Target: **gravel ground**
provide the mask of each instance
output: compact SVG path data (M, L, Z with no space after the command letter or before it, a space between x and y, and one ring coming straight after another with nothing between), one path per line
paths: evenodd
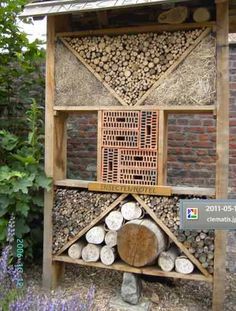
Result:
M211 285L204 282L198 282L146 277L142 281L143 288L142 293L143 297L147 298L152 302L151 307L151 311L204 311L211 310ZM80 293L82 299L85 299L87 292L91 285L95 285L96 289L94 305L94 311L118 311L109 307L109 302L110 298L115 296L119 293L122 280L122 273L116 271L66 265L65 281L62 286L56 290L51 292L52 296L69 297L75 293ZM236 274L228 273L227 277L225 309L221 311L236 311ZM36 266L26 268L25 279L25 283L33 289L31 290L38 292L43 291L41 287L41 267Z

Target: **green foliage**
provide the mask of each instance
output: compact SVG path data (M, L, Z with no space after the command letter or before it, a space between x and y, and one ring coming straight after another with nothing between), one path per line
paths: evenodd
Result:
M0 168L0 215L1 219L0 224L0 241L5 243L6 235L6 230L7 220L12 213L16 216L16 234L17 238L23 238L27 247L25 254L29 257L33 257L33 247L37 247L40 242L42 235L42 209L43 201L40 192L43 188L49 190L51 185L51 180L45 176L42 164L43 147L42 142L43 137L40 134L40 128L42 125L41 112L35 101L33 100L30 110L27 111L27 117L28 125L30 130L27 139L20 138L4 130L0 131L0 153L2 157L3 164Z
M27 0L2 0L0 3L0 115L11 120L7 126L16 132L21 127L22 129L22 121L16 117L22 116L31 103L31 97L35 98L38 103L42 105L44 101L44 77L42 65L45 57L45 51L39 47L40 42L37 40L31 43L28 40L26 34L19 29L18 16ZM30 24L30 19L24 21Z

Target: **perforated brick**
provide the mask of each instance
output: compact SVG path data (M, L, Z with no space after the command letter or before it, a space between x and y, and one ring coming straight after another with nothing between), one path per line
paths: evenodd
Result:
M103 129L102 132L102 143L104 147L113 147L132 148L138 148L139 140L139 132L137 131L131 130L107 129Z
M120 152L120 163L119 163L121 167L140 167L150 169L156 169L157 167L157 152L155 151L141 150L136 150L122 149L118 152Z
M140 127L139 111L106 111L104 112L103 113L103 118L102 125L103 123L103 128L122 129L139 129Z
M102 136L102 164L101 171L102 181L110 183L132 184L147 185L153 185L157 184L158 152L157 148L158 144L158 111L148 111L104 111L102 115L101 138Z
M149 185L155 185L157 182L157 171L155 170L135 169L129 168L121 168L120 171L120 184L130 184Z
M156 111L142 111L141 114L141 124L140 137L141 135L140 143L140 147L143 148L152 149L156 149L158 144L158 112Z
M114 183L118 182L118 151L117 149L103 148L102 151L102 180L109 183L114 182Z

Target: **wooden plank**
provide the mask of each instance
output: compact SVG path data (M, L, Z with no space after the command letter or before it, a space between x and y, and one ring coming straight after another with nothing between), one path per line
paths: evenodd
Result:
M227 198L228 194L229 149L229 49L228 45L229 17L229 4L227 0L216 3L217 29L217 38L216 36L217 44L217 115L216 148L217 159L216 164L216 198L223 199ZM213 311L220 311L224 309L225 283L225 271L226 249L226 233L223 231L219 231L215 230L215 246L214 269L213 300Z
M105 82L105 80L104 82L98 73L81 57L79 53L72 48L67 41L62 38L60 38L63 43L71 52L74 56L78 58L83 65L101 82L107 89L123 106L127 106L127 103Z
M118 107L110 106L54 106L54 111L63 112L77 113L84 112L90 112L102 110L107 111L118 111L123 110L138 111L149 110L154 111L158 110L176 114L177 113L187 113L189 114L196 113L198 114L203 113L205 114L214 113L216 109L216 105L194 106L180 106L182 105L174 106L155 106L152 105L148 106L122 106Z
M105 265L100 262L86 262L81 259L73 259L68 256L64 256L60 255L62 256L54 256L53 259L55 261L61 261L61 262L77 264L83 266L88 266L92 267L108 269L120 271L124 272L128 272L140 274L150 275L154 276L169 277L182 279L191 280L201 281L212 282L212 277L206 277L201 274L196 272L191 274L186 275L184 274L178 273L174 271L172 272L166 272L159 269L158 267L154 266L149 266L141 268L138 268L130 266L119 260L109 266Z
M145 100L161 83L178 67L180 63L184 61L185 59L196 47L211 31L211 30L212 29L208 28L203 31L203 32L195 41L192 45L188 47L185 51L178 59L178 60L173 63L159 78L153 85L137 102L134 106L138 106L142 104Z
M102 158L102 124L102 111L98 111L98 116L97 114L98 119L97 124L97 181L101 182L101 176Z
M164 111L159 111L159 134L158 155L158 186L162 186L166 185L167 181L167 154L168 134L168 116L166 112Z
M183 194L188 195L195 195L215 197L215 189L213 188L206 188L196 187L172 186L172 190L173 194L177 194L179 195Z
M69 241L58 251L57 255L59 255L61 254L82 236L91 228L101 220L124 199L127 197L127 194L122 194L104 211L95 219L87 226L83 229Z
M54 126L54 96L55 82L54 78L55 60L55 35L56 31L70 31L69 20L71 19L66 15L62 17L54 16L47 18L47 42L46 65L46 94L45 117L45 172L47 176L55 178L65 178L65 173L66 167L65 163L66 159L65 154L66 150L61 141L64 143L66 138L65 134L63 117L61 115L56 122L57 123L56 132ZM58 285L63 278L64 268L64 264L54 263L52 260L52 212L54 196L53 188L50 192L45 192L44 203L44 229L43 262L43 286L48 289L52 288ZM60 150L62 154L63 161L61 163L55 153ZM64 136L59 140L59 135Z
M131 193L141 194L156 195L170 196L172 194L171 187L165 186L157 186L137 185L127 185L110 183L92 182L88 184L88 190L93 191L105 192L126 193L130 194Z
M67 36L74 37L91 36L106 35L110 35L129 34L133 34L151 32L156 32L171 31L186 30L190 29L203 28L207 27L212 28L216 25L214 21L213 22L201 23L187 23L175 25L168 25L154 24L150 25L134 26L127 27L113 28L101 29L89 30L81 31L69 32L57 33L57 37L69 37Z
M54 131L55 135L54 142L55 143L54 150L54 179L64 179L66 178L67 170L67 135L66 120L67 116L64 114L58 114L58 115L54 117Z
M96 12L97 17L99 26L99 28L102 28L104 26L108 26L109 22L107 11L100 11Z
M140 204L152 218L165 232L170 238L179 248L192 262L206 277L210 277L210 275L208 271L204 268L203 268L201 264L188 250L183 244L179 242L177 238L170 230L156 215L148 206L138 195L134 194L132 194L133 196Z
M215 189L213 188L190 187L184 186L168 186L172 188L172 193L182 195L180 194L193 195L199 195L210 196L214 197L215 195ZM89 183L91 183L91 181L82 180L65 179L61 180L56 180L53 185L65 187L80 188L88 188Z
M55 17L48 17L47 22L47 41L46 64L46 89L45 122L45 172L48 177L53 177L53 158L54 136L53 110L54 98L54 49L55 27ZM52 219L53 197L53 190L49 191L50 192L45 191L44 198L44 225L43 248L43 287L47 288L51 288L53 275L56 275L53 273L52 258ZM56 282L54 278L54 285Z
M86 189L88 188L88 184L92 182L91 181L81 180L65 179L61 179L63 180L56 180L54 181L54 185L59 186L65 187L80 188L86 188Z

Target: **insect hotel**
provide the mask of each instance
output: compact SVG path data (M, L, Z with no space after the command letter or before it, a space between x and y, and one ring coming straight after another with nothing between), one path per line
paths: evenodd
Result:
M228 50L229 4L228 0L206 1L119 1L45 1L26 5L23 16L47 16L46 100L45 145L45 168L47 175L53 177L53 189L45 194L44 227L44 253L43 282L45 287L56 286L63 276L65 263L117 270L130 273L211 282L213 290L213 311L223 311L224 293L226 232L222 231L200 231L179 230L179 200L185 198L227 198L228 186ZM167 185L168 116L172 114L211 114L217 122L215 189ZM67 173L67 125L70 115L81 115L95 112L97 123L97 168L95 181L69 179Z

